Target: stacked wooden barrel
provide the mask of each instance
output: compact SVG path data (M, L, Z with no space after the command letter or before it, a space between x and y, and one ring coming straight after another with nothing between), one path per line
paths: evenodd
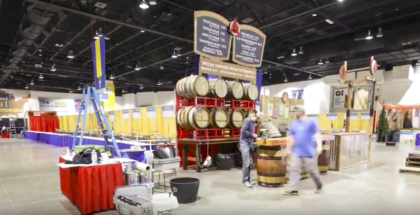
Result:
M192 99L196 97L205 97L207 96L224 99L223 98L238 100L244 99L253 101L257 99L259 94L257 86L251 83L244 83L236 81L226 81L222 79L211 79L207 80L204 76L198 76L194 75L183 78L177 82L175 91L177 95L185 99ZM211 128L225 128L229 127L234 128L241 128L243 120L256 114L256 110L246 110L225 108L221 107L217 108L210 108L203 106L191 107L183 107L178 110L176 116L176 121L179 126L188 130Z

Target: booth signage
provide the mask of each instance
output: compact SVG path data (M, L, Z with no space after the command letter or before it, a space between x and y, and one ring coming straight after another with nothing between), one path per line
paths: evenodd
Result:
M336 114L327 114L326 117L327 120L337 120L338 115Z
M174 107L172 106L163 106L162 109L162 117L165 118L172 118L174 114Z
M317 120L318 118L318 114L308 114L307 117L308 119Z
M150 118L156 118L156 108L154 107L147 107L147 117Z
M109 114L109 119L111 120L115 120L115 111L110 111Z
M231 39L228 30L229 21L225 18L215 13L208 11L196 11L194 14L194 51L199 55L215 59L222 60L228 60L231 44Z
M358 118L358 114L356 113L350 113L350 119L353 120L357 120Z
M78 111L83 110L85 109L85 105L83 103L81 99L76 99L74 100L75 104L75 108L76 112L80 112Z
M263 32L256 28L252 26L248 25L241 25L241 29L240 34L234 37L233 42L233 56L232 60L237 63L245 66L254 67L261 67L264 49L265 44L266 36Z
M368 113L361 113L361 120L369 120L370 118L370 114Z
M347 97L348 97L347 93L348 93L346 89L342 88L344 89L335 89L333 92L333 102L332 109L335 111L339 110L343 110L347 108L346 106L347 102Z
M293 90L291 91L292 97L292 99L303 99L303 89L299 89L301 90Z
M2 109L9 108L11 107L10 102L10 95L6 93L0 92L0 108Z
M70 103L68 99L52 98L44 98L40 97L39 100L40 110L43 111L66 111L66 112L71 108L73 108L68 104Z
M133 118L140 118L141 113L140 115L140 110L141 109L137 108L132 110L132 114Z
M256 80L256 69L252 68L245 67L233 64L202 58L200 58L199 69L199 73L211 74L229 78L236 79L244 80L252 82Z
M129 119L130 117L130 110L122 110L122 118L125 119Z

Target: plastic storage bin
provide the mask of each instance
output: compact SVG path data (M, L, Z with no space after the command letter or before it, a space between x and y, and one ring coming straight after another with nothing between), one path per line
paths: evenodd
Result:
M176 158L158 159L154 159L153 163L154 165L154 170L162 171L167 170L177 169L179 168L179 164L181 160L180 161L180 157L174 157Z
M153 214L156 215L170 215L172 214L172 210L178 208L178 202L176 197L170 193L158 193L160 194L155 194L152 196L153 210Z
M117 211L123 215L153 215L153 204L151 198L151 193L150 189L145 185L140 185L136 186L126 186L115 188L113 200Z

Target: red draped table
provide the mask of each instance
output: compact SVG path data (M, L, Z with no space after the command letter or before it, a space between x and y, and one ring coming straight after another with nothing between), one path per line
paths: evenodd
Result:
M59 167L61 192L69 199L69 201L77 207L81 214L87 214L114 209L113 196L115 188L123 185L122 166L120 162L115 164L106 164L90 166L84 166L65 168ZM61 156L58 162L62 163L65 161Z

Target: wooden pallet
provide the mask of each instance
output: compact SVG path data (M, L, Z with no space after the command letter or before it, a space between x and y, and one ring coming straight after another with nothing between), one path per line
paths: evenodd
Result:
M400 173L407 172L413 172L420 173L420 168L418 167L411 167L403 166L405 167L401 167L399 170Z

